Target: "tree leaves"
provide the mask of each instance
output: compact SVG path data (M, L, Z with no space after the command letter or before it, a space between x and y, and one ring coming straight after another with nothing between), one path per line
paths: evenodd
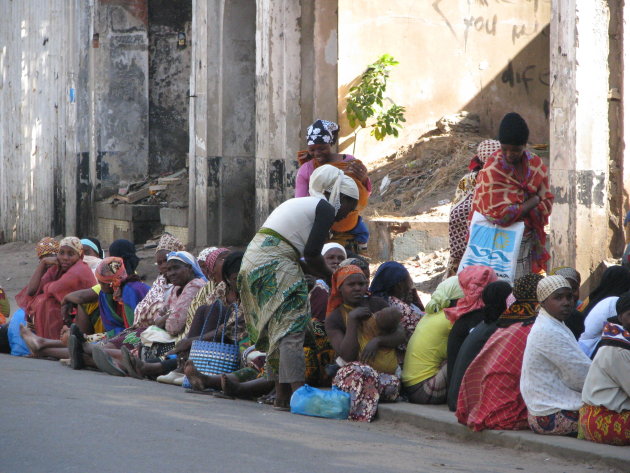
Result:
M375 118L376 122L369 126L373 129L370 134L380 141L389 135L398 136L401 123L406 121L404 117L405 107L393 104L385 110L384 99L391 67L400 64L390 54L384 54L375 62L369 65L361 77L359 84L350 88L346 108L346 114L351 128L361 127L366 128L368 119Z

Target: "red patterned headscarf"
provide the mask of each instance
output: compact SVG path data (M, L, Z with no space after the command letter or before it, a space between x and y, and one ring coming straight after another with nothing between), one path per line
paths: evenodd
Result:
M448 320L454 323L463 315L474 310L482 308L485 305L482 299L482 294L485 287L489 284L498 280L495 270L487 266L477 265L479 266L469 266L463 269L458 275L458 281L465 296L459 299L456 306L452 308L445 308L444 312Z
M331 287L331 294L329 298L326 313L326 317L334 310L341 305L343 301L340 290L341 286L350 275L357 274L364 276L363 270L357 266L353 265L347 265L349 266L339 267L332 276Z
M47 256L56 256L59 252L60 246L58 241L51 237L44 237L37 243L36 248L37 255L40 259Z
M122 283L126 280L128 276L125 269L123 258L115 257L109 257L102 260L99 264L95 273L95 275L99 283L112 285L114 300L119 301L122 299Z
M212 279L212 275L217 261L220 255L231 251L227 248L222 248L224 247L215 249L209 253L206 257L205 262L206 266L206 270L208 277Z

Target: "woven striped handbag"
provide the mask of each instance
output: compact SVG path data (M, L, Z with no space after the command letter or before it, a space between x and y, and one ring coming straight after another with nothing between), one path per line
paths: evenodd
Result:
M237 370L240 364L240 355L238 341L238 310L236 304L232 304L227 311L224 305L219 301L215 301L205 320L201 334L205 333L206 323L216 306L220 311L218 326L222 327L220 341L217 341L218 335L218 329L215 333L213 341L196 340L192 343L188 360L192 361L196 369L203 374L208 375L217 375L225 373L230 373ZM225 327L233 311L235 314L235 319L233 343L225 343ZM183 387L188 389L192 386L185 377Z

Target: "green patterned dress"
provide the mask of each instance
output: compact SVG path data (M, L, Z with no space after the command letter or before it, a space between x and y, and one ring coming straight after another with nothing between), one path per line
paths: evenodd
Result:
M278 374L279 360L279 341L287 335L306 331L310 321L310 310L308 304L308 288L299 261L300 256L298 251L280 235L263 227L254 237L248 246L244 256L238 279L241 301L244 308L247 329L251 339L255 343L256 349L267 354L267 365Z

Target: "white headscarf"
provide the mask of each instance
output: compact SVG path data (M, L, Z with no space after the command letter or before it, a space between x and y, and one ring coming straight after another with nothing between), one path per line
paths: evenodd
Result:
M326 243L323 247L321 253L322 256L325 256L328 251L332 249L338 249L342 251L344 256L344 259L347 258L347 254L345 249L341 244L333 242L329 242L331 243Z
M339 212L340 204L340 195L343 194L355 199L359 200L359 191L357 186L353 179L345 175L343 171L331 165L322 165L316 169L312 174L309 183L309 192L310 196L325 198L324 192L331 192L328 201L335 209L335 213Z

